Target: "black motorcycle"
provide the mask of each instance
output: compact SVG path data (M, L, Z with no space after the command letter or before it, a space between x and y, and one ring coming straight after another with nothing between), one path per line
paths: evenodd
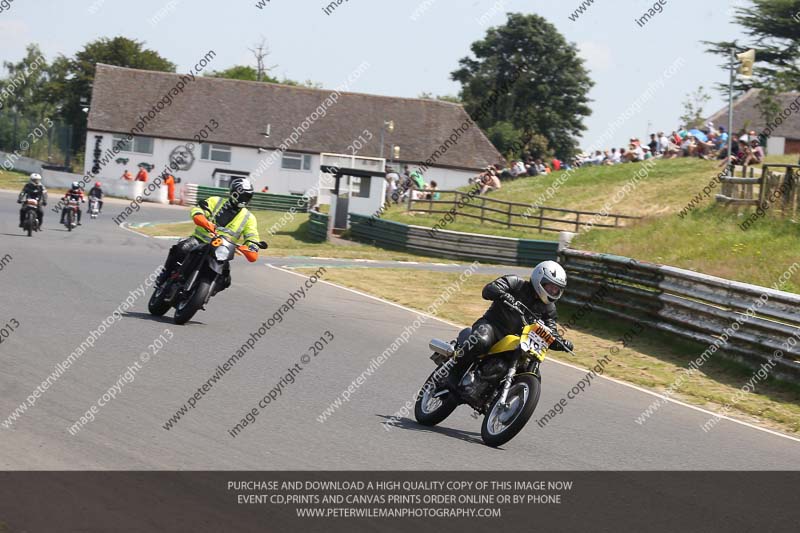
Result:
M173 272L168 273L165 281L156 287L148 303L148 310L152 316L163 316L170 308L175 307L174 322L179 325L187 323L199 310L203 309L213 295L223 288L226 266L239 251L238 246L223 235L213 235L208 243L189 253L183 261L177 265ZM257 244L263 250L269 246L263 241Z
M28 198L24 201L23 208L23 216L22 214L23 229L30 238L33 232L40 230L39 225L38 212L39 200L37 199Z

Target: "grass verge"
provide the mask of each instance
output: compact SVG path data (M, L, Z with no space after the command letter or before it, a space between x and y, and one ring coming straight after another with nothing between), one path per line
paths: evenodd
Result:
M585 316L567 336L575 343L577 357L551 351L550 357L589 368L614 345L620 350L605 369L608 376L656 391L666 391L692 360L705 350L705 346L676 338L657 331L643 331L624 346L617 341L630 329L629 325L605 317L597 312ZM329 268L325 279L422 311L438 296L442 288L456 281L460 274L402 269ZM792 435L800 435L800 386L768 379L725 414ZM712 358L697 372L683 382L673 395L675 399L716 411L729 402L752 375L753 371L723 358ZM479 297L483 285L495 277L477 274L472 276L450 300L439 309L438 317L461 324L472 324L485 310L488 304ZM562 305L560 321L566 323L574 310L570 306ZM315 269L297 269L309 275Z
M10 171L0 170L0 190L7 190L19 193L23 187L29 180L30 174L17 171ZM67 192L65 188L48 188L49 197L51 201L60 197Z
M674 215L644 220L624 230L624 235L617 235L611 232L591 231L577 237L572 244L574 248L610 253L687 269L728 279L771 287L784 272L800 259L800 227L792 220L768 215L758 220L745 231L739 228L745 217L719 207L712 205L694 211L682 219ZM800 279L791 278L779 289L800 294Z

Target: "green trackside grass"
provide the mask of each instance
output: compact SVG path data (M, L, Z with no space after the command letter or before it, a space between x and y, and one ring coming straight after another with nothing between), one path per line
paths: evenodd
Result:
M23 187L29 180L30 174L17 171L10 171L0 170L0 189L13 191L19 193ZM48 187L49 199L52 201L59 198L66 193L66 189L62 188L57 188L49 189Z
M687 269L728 279L770 287L793 264L800 261L800 228L796 222L770 214L756 221L744 232L739 226L745 219L747 210L742 215L711 205L697 209L682 219L673 213L668 216L649 218L627 228L622 235L604 231L591 231L577 237L572 244L574 248L610 253ZM800 294L800 276L795 276L779 289Z
M572 243L573 248L621 255L647 261L655 262L758 285L771 286L778 277L796 261L800 261L800 228L794 220L770 212L743 232L739 226L753 210L747 209L736 210L715 206L713 198L719 187L693 211L682 219L677 215L720 170L718 161L682 158L671 160L659 160L631 192L611 208L612 212L642 216L644 220L631 222L625 229L607 229L595 228L579 234ZM564 208L597 211L625 185L642 164L628 164L606 167L585 167L577 170L548 204ZM510 182L489 197L532 203L556 178L552 174L546 177L524 178ZM453 230L525 238L556 240L558 234L510 230L495 224L483 225L462 217L446 227ZM433 226L440 220L438 216L405 213L400 206L390 209L384 218L426 226ZM796 163L797 155L769 156L768 163ZM800 279L792 279L781 289L792 292L800 292Z
M611 213L637 216L660 215L680 208L691 198L689 191L700 190L714 172L717 162L698 159L681 158L672 160L656 160L654 166L648 170L647 177L639 180L634 193L610 208ZM545 206L596 212L602 210L604 206L642 168L642 163L629 163L613 166L597 166L585 167L575 170L551 198L542 202ZM564 172L558 172L546 176L528 177L506 182L501 190L490 193L487 198L530 204L536 203ZM449 224L446 229L532 239L558 240L558 232L540 232L534 229L514 228L508 229L503 224L489 223L482 225L479 220L456 216L456 222ZM404 206L394 206L384 215L386 219L432 227L440 220L441 215L406 213ZM480 197L476 197L464 211L476 215L480 215ZM504 214L492 213L493 218L505 221ZM560 218L556 213L550 212L544 216ZM564 220L574 220L574 215L565 215ZM517 206L513 210L520 213L524 208ZM535 224L535 219L531 219L526 223ZM575 230L565 225L562 229ZM443 203L439 209L445 209Z
M550 357L586 367L592 366L614 346L620 349L605 370L608 376L657 391L666 391L692 360L701 354L706 346L647 329L637 335L624 347L617 341L630 329L630 325L608 318L596 312L585 316L567 336L575 343L576 357L559 352L549 352ZM400 269L346 268L328 268L326 280L366 292L415 309L424 310L439 296L443 288L456 281L461 274ZM783 383L769 378L725 414L790 434L800 434L800 386ZM689 377L672 396L676 399L715 411L728 403L753 374L752 370L721 358L712 358L696 373ZM461 324L471 324L482 315L489 304L480 298L481 288L495 277L476 274L469 278L461 290L439 309L438 317ZM575 309L567 305L560 305L560 322L567 323ZM297 269L308 275L315 269ZM426 355L420 354L421 363Z
M299 213L276 231L274 236L268 235L268 230L281 221L286 213L269 211L252 211L258 220L261 237L269 243L270 247L266 252L262 252L264 256L315 256L320 257L407 261L441 261L441 258L426 258L402 252L379 248L350 241L339 240L336 244L319 242L311 237L309 230L309 215ZM146 235L153 236L189 236L193 230L193 224L186 210L187 222L161 224L130 228Z
M17 192L21 191L22 187L29 181L29 174L15 171L6 171L0 169L0 189L11 190Z

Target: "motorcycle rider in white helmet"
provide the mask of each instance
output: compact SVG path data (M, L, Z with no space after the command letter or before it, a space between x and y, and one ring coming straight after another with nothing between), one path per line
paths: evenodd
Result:
M42 183L42 177L37 173L31 173L29 182L25 184L17 199L17 203L22 204L28 199L34 199L40 201L37 208L38 224L40 231L42 225L44 212L43 207L47 205L47 190ZM20 220L19 227L23 228L23 221L25 210L24 206L20 210Z
M574 348L571 342L561 337L557 330L557 319L556 302L560 299L567 284L567 277L563 267L554 261L545 261L535 266L529 280L513 275L503 276L486 285L482 292L482 298L493 302L488 310L472 326L471 335L459 339L459 355L444 387L450 390L455 390L465 371L476 358L487 353L494 344L507 335L518 335L524 326L520 312L509 307L521 301L535 316L530 318L540 318L554 333L555 341L549 348L558 351L570 351Z

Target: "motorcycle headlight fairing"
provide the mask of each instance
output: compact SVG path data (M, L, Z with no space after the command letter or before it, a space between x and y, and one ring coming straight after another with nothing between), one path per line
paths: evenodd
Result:
M231 252L228 246L222 245L215 248L215 256L217 260L221 261L225 261L229 259Z

